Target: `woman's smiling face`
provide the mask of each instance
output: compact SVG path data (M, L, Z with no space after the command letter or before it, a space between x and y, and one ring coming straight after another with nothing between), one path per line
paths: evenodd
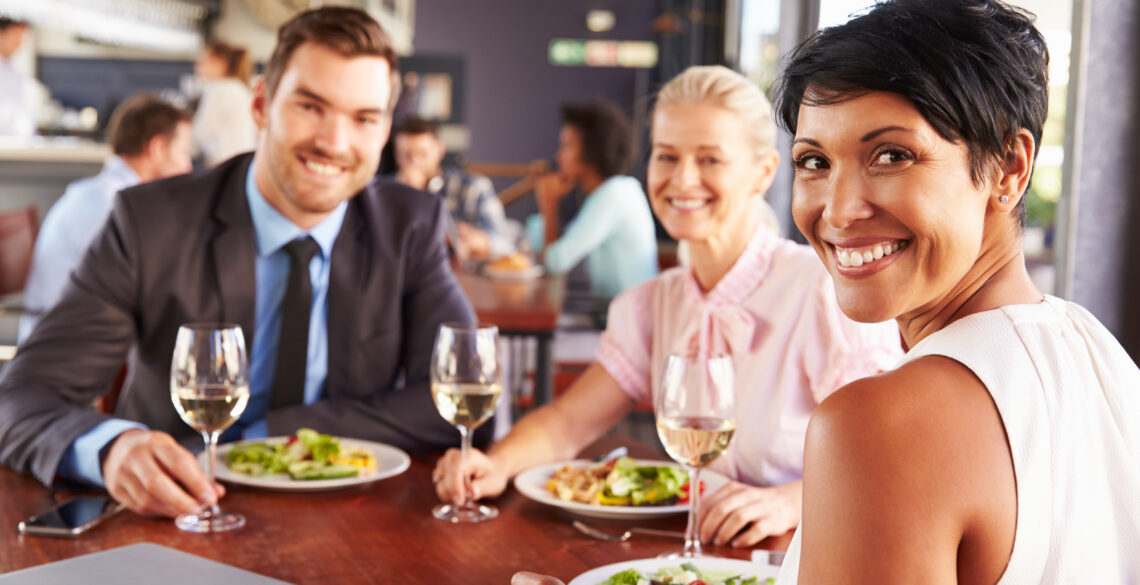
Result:
M752 197L761 197L771 183L778 158L772 152L762 155L739 118L727 109L705 102L668 104L658 107L653 119L653 144L647 174L649 197L654 212L671 236L679 240L701 241L730 234L747 240L754 226Z
M836 104L800 107L792 157L795 167L793 214L798 227L818 253L834 279L840 306L853 319L865 322L883 321L905 315L938 312L961 290L971 268L982 253L988 202L993 195L990 181L978 186L971 179L969 154L965 145L948 142L927 122L909 100L895 93L871 92Z

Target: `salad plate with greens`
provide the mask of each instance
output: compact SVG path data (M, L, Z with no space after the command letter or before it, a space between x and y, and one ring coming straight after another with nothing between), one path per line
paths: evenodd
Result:
M579 515L615 519L639 519L661 517L687 512L688 506L688 475L682 468L673 462L635 459L623 457L606 463L578 460L538 466L519 473L514 480L515 488L526 497L541 503L558 507ZM709 494L730 482L726 476L711 470L703 470L701 492Z
M736 559L707 557L690 560L657 558L620 562L600 567L584 573L572 580L568 585L769 585L774 584L780 568Z
M410 458L405 452L389 445L356 439L340 438L318 433L309 429L299 429L294 435L218 445L215 467L216 478L221 481L279 491L322 491L338 489L369 483L400 474L410 466Z

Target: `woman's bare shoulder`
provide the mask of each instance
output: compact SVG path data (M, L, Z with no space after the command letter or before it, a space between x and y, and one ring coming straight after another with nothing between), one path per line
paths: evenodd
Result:
M921 574L917 582L934 583L957 573L959 546L980 529L992 543L1012 534L1016 503L1010 457L1000 416L983 383L964 365L943 356L924 356L888 373L851 382L825 400L811 417L805 453L804 492L804 559L809 548L829 551L829 558L842 557L845 565L887 584L897 580L888 577L892 571L900 571L898 583ZM862 555L872 543L882 558ZM813 568L826 573L827 567Z
M822 455L832 454L863 460L862 464L886 467L880 471L898 471L889 467L897 464L912 470L932 462L932 456L939 455L939 466L930 471L937 473L943 464L956 459L963 447L976 443L979 430L984 427L997 431L1004 449L1004 432L999 414L985 386L967 367L952 359L940 356L923 356L889 372L853 381L837 391L822 403L813 415L808 440Z

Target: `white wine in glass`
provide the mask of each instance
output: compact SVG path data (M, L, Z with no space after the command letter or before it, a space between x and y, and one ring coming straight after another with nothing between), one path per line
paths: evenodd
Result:
M432 358L430 373L432 398L441 416L461 432L461 468L470 450L471 432L490 418L495 411L503 391L500 366L497 355L498 331L494 326L469 326L462 324L442 324L438 332ZM473 503L469 488L465 486L465 501L464 505L440 504L433 509L433 516L456 523L465 522L480 522L497 517L499 511L491 505Z
M502 384L497 382L485 383L456 383L432 382L433 399L442 417L454 426L463 427L469 430L474 430L494 414L502 393Z
M733 367L730 356L703 357L674 355L667 357L661 385L655 398L655 413L658 436L671 458L687 468L689 475L689 511L684 550L680 553L669 553L662 556L701 557L702 553L699 532L700 470L710 464L728 449L736 429Z
M206 447L206 469L208 481L213 484L217 440L221 433L235 422L245 410L249 397L248 364L242 329L237 324L217 323L187 324L180 327L177 335L171 370L171 395L173 404L183 421L202 434ZM239 528L246 523L242 515L222 512L217 505L203 507L199 512L177 516L175 522L180 529L196 532L217 532Z
M735 422L730 419L711 417L682 417L657 419L657 427L659 436L668 454L677 462L690 467L705 467L726 451L732 440L735 430Z

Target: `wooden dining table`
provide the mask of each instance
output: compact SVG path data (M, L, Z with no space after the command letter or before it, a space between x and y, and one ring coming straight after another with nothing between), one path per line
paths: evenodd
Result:
M438 503L430 478L434 463L430 458L413 458L410 468L400 475L352 488L318 493L276 492L230 484L221 507L247 516L247 526L230 532L210 534L187 533L176 528L170 519L142 517L131 512L121 513L75 539L19 535L16 523L51 506L62 494L51 491L29 477L0 467L0 574L140 542L151 542L290 583L319 585L390 584L422 584L507 585L516 571L529 570L552 575L566 581L601 565L651 557L682 548L681 540L636 535L626 542L606 542L587 537L570 526L574 517L562 509L525 498L511 486L502 496L488 500L501 510L498 518L479 524L453 524L433 518L431 508ZM599 454L617 445L628 444L633 455L648 455L653 452L643 444L611 437L600 441L586 451ZM639 526L683 530L686 516L678 514L667 518L635 522ZM706 551L725 557L750 559L750 550L709 546ZM618 530L632 525L627 521L583 519L603 529ZM761 548L786 549L790 533L761 542Z
M548 404L553 399L553 338L562 309L566 291L566 279L560 275L546 275L530 278L508 278L488 276L457 263L453 263L453 268L460 285L471 302L479 321L497 326L503 336L531 338L536 339L535 390L535 405Z

